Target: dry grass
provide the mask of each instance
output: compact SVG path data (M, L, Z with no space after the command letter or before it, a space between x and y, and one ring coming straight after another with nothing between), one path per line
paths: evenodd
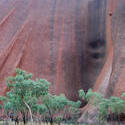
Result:
M4 121L0 121L0 125L15 125L15 123L13 122L8 122L8 124ZM118 125L118 123L116 122L112 122L105 124L106 125ZM34 125L51 125L48 123L49 124L43 123L39 124L41 123L34 123ZM73 124L59 124L62 125L75 125ZM24 125L24 124L20 122L18 125ZM30 122L25 125L31 125ZM120 125L125 125L125 123L121 123ZM81 125L89 125L87 124L78 124ZM59 125L55 123L54 125ZM93 125L95 125L94 123ZM92 125L92 124L91 123L91 125Z
M13 122L8 122L8 124L6 124L6 122L5 121L1 121L0 124L0 125L15 125L15 123ZM40 123L42 124L38 123L34 123L34 125L50 125L50 123L46 124L47 123ZM59 124L62 125L75 125L73 124ZM24 124L20 122L18 125L24 125ZM26 124L26 125L30 125L30 122ZM54 123L54 125L59 125L55 123ZM82 124L80 125L84 125L86 124Z

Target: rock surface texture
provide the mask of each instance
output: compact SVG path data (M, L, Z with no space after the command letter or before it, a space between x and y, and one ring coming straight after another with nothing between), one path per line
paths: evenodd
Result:
M87 91L89 87L91 88L106 95L106 96L117 95L119 96L125 89L124 80L125 82L124 72L125 74L125 23L125 0L36 0L0 0L0 95L4 95L7 90L6 82L6 78L14 73L14 69L18 67L23 69L34 74L34 78L44 78L52 83L50 89L51 93L57 94L61 93L65 93L68 98L76 100L78 97L78 90L82 88Z

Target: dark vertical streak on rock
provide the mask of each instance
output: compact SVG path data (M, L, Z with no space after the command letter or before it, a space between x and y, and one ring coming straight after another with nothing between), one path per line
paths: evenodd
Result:
M84 20L84 15L81 15L80 12L84 10L81 10L81 6L83 9L83 4L82 6L83 2L80 0L77 1L79 2L76 2L75 15L75 29L76 39L76 43L78 54L78 58L80 70L80 80L83 85L84 90L85 89L88 89L87 84L86 85L84 80L85 66L85 57L84 53L85 55L85 50L84 48L86 40L85 39L85 29L86 31L84 24L85 18Z
M76 2L72 1L72 7L71 4L71 0L67 1L68 0L64 0L63 7L64 5L64 9L67 13L65 14L64 21L64 40L63 47L64 45L63 50L62 60L63 64L62 62L63 72L63 78L65 81L65 91L67 91L66 95L70 98L75 99L76 96L74 96L77 90L76 86L79 86L75 84L79 83L78 82L77 80L77 76L76 74L78 73L76 69L77 66L75 58L76 54L75 56L76 53L74 53L75 49L74 51L73 45L75 41L73 38L74 22L74 3ZM69 78L70 76L70 80Z
M89 32L89 36L88 38L89 42L94 42L92 41L100 40L100 42L104 42L103 44L105 45L105 14L106 10L105 3L106 5L106 0L100 0L102 1L96 0L95 0L91 2L90 1L88 7L89 11L88 9L89 15L89 24L88 28ZM102 9L103 7L103 11L102 13Z
M87 83L85 84L89 84L89 87L92 87L96 80L101 70L103 65L104 65L106 52L106 34L105 30L106 26L106 0L92 0L94 1L90 1L88 5L88 10L89 14L88 19L88 39L87 54L85 55L88 55L87 60L87 70L88 76L86 80Z
M54 1L53 4L51 12L50 25L50 74L52 77L54 73L55 74L56 70L55 66L56 68L55 59L56 57L54 56L56 56L54 51L56 50L54 50L55 48L54 33L54 24L55 14L56 8L57 0L52 0ZM54 80L53 76L51 80L53 86L54 83Z

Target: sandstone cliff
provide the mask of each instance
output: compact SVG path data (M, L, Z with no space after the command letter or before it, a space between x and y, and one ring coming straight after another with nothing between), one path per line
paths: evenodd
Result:
M8 76L13 75L15 67L19 67L25 70L34 74L34 78L36 77L41 78L45 78L51 82L51 87L50 91L55 94L64 93L70 98L76 100L78 96L78 90L82 88L87 91L89 87L90 88L94 88L94 90L101 92L107 96L116 95L120 95L121 92L125 91L124 81L125 65L125 46L124 42L125 38L125 27L124 23L125 19L125 7L125 0L36 0L38 1L30 0L0 0L0 88L1 86L0 93L3 96L7 90L5 80Z

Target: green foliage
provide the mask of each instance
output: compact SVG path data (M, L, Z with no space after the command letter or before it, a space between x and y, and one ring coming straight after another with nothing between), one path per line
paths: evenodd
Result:
M0 96L0 101L4 102L5 100L6 102L7 98L3 96Z
M38 105L37 103L41 95L47 95L50 84L47 80L43 79L40 79L32 80L32 74L28 73L25 71L20 69L16 69L15 72L16 73L15 76L8 77L7 82L7 83L9 90L6 94L6 97L1 96L0 99L0 101L4 102L4 106L5 112L6 113L12 112L17 115L20 113L26 114L28 112L30 113L31 121L33 121L32 117L32 113L37 113L38 109Z
M69 103L69 111L71 120L73 123L77 122L77 120L81 115L80 108L79 110L81 103L80 101L75 102L71 101Z
M56 117L56 121L57 119L60 115L58 114L62 113L60 114L65 114L67 111L71 117L70 118L72 118L73 117L74 119L76 115L77 117L77 111L78 113L81 102L79 101L75 102L68 100L64 94L60 94L59 96L53 95L52 96L49 92L47 95L41 96L41 103L43 103L39 106L39 110L40 114L43 114L43 112L45 116L45 114L48 115L49 113L50 118L53 119L54 122L54 116L58 116ZM63 116L62 120L64 118Z
M85 90L80 89L82 90L77 91L79 92L79 97L82 99L86 100L86 95L84 91Z
M58 115L55 120L57 120L55 121L59 124L57 125L61 125L60 124L63 120L63 115Z
M91 89L89 89L86 94L84 90L79 90L79 96L80 98L85 100L89 102L90 102L95 93L91 91L93 90Z
M125 97L125 93L122 93L122 97Z
M112 113L114 113L118 115L121 113L125 113L125 100L120 99L120 97L111 97L109 103L109 108L111 109Z
M0 103L0 111L2 109L2 105Z
M109 114L108 110L109 104L109 100L105 98L104 98L100 100L102 101L98 104L99 106L99 108L98 111L99 109L98 114L99 121L104 122L106 119L107 121L108 114Z
M125 113L125 100L124 100L119 97L113 97L115 96L108 98L110 99L104 98L104 96L102 94L95 92L92 91L92 89L89 89L87 93L84 92L84 90L80 90L79 93L79 97L87 101L93 105L96 106L96 107L98 111L98 115L99 121L104 122L106 120L107 120L108 115L110 114L109 110L113 113L117 115L120 115L121 113ZM122 97L125 97L125 93L124 94L123 92Z
M16 73L15 76L12 76L8 77L7 81L7 85L9 89L9 91L7 92L5 97L3 96L0 97L0 101L4 103L3 104L0 108L4 107L5 113L7 114L10 112L12 112L17 115L20 113L21 113L25 115L28 111L31 117L31 124L33 119L33 114L38 114L38 118L40 114L43 117L53 121L55 120L59 122L58 123L62 121L65 117L65 116L70 115L70 118L74 118L76 117L78 112L79 112L79 109L81 102L79 101L76 102L68 100L64 94L60 94L59 96L55 95L51 95L49 92L50 83L46 80L44 79L40 79L32 80L32 74L28 73L25 71L20 69L16 69L15 72ZM64 115L60 115L60 113L62 114Z
M39 104L38 106L38 110L40 114L41 115L47 112L47 107L43 104Z

